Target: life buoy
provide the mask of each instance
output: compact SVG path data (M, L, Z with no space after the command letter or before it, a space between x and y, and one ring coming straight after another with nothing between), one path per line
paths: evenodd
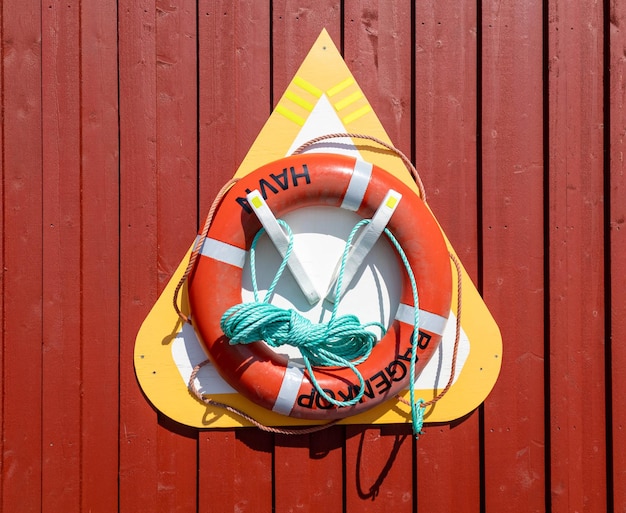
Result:
M391 326L373 349L368 359L357 366L365 381L365 391L360 401L352 406L338 407L323 399L316 391L305 370L272 350L261 341L245 345L231 345L219 326L222 316L230 307L242 302L242 276L245 258L254 237L261 226L246 200L246 193L258 189L275 215L279 217L295 209L322 205L352 210L363 218L371 217L390 188L400 192L403 198L387 226L402 246L413 271L419 292L420 317L416 372L421 371L439 344L449 315L452 293L449 254L439 227L426 205L401 181L381 168L347 156L334 154L304 153L266 164L242 178L225 195L216 212L194 269L189 278L188 294L193 325L212 362L224 380L241 394L257 404L281 414L308 419L330 419L343 418L372 408L406 388L409 382L409 364L412 349L413 317L413 297L408 277L403 280L399 307ZM330 397L346 400L354 397L360 391L352 373L345 368L331 367L315 367L315 379Z

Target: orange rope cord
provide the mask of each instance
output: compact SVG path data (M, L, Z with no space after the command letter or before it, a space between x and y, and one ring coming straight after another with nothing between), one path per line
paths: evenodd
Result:
M178 305L178 297L181 289L194 267L198 255L206 237L216 211L223 198L228 191L239 179L231 179L223 186L217 194L212 204L208 213L202 230L197 241L194 246L186 269L175 289L173 297L173 305L176 312L180 319L185 323L190 322L190 318L181 311Z
M302 153L304 150L313 145L324 140L336 138L346 138L346 137L363 139L372 141L382 146L396 154L400 158L407 168L418 187L422 200L426 203L426 191L420 176L415 167L408 157L401 151L395 147L376 137L365 134L343 133L333 133L316 137L304 143L293 152L294 155Z
M444 396L449 390L453 383L456 370L458 351L460 342L461 330L462 296L462 274L460 262L456 256L451 251L449 255L456 268L458 280L457 293L457 309L456 328L450 376L446 385L437 396L430 400L422 402L422 407L432 406ZM399 401L406 405L410 406L410 402L400 396L396 396Z
M194 397L205 405L215 407L226 410L244 419L263 431L276 434L295 435L308 434L320 431L326 429L331 426L336 424L339 420L333 420L325 424L295 429L279 428L268 426L256 420L241 410L232 406L214 400L201 394L195 385L195 379L200 369L211 361L207 359L194 367L188 383L188 387L190 392Z

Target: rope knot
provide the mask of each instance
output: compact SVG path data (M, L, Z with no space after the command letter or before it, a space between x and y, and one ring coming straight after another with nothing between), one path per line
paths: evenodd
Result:
M295 310L291 309L287 311L290 313L289 326L285 339L283 343L288 344L301 349L305 348L312 350L323 343L326 338L328 330L327 326L319 324L313 323L308 319Z
M357 366L368 358L377 340L375 334L367 329L371 325L378 326L384 335L385 329L379 322L362 325L354 315L333 316L327 324L314 323L292 309L287 310L265 302L240 303L232 307L223 314L220 325L223 332L230 340L230 344L246 344L262 340L272 347L288 344L299 349L313 385L324 399L339 407L355 405L361 398L365 390L364 379ZM317 383L312 366L336 366L350 368L359 382L359 392L352 399L341 401L329 396Z
M230 340L230 344L246 344L262 340L272 347L290 345L299 349L315 366L328 366L335 365L348 366L362 362L370 353L377 340L376 335L367 329L370 325L362 325L355 315L344 315L332 319L326 324L314 323L293 309L288 310L266 303L240 303L226 311L221 320L222 331ZM379 327L384 332L382 325L375 323Z

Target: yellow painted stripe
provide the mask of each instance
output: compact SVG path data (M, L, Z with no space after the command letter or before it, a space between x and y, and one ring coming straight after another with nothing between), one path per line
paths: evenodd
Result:
M288 99L303 108L309 112L313 110L314 105L308 102L296 94L290 91L286 91L285 96Z
M293 83L302 89L306 91L319 99L322 95L323 91L308 82L302 78L298 76L293 78Z
M355 81L354 77L350 77L345 80L341 82L333 87L327 90L327 93L329 97L331 97L337 94L345 89L354 83L355 83Z
M335 107L337 111L339 111L354 103L363 97L363 95L360 91L356 91L342 100L335 103Z
M276 112L282 115L291 121L301 126L303 126L305 122L305 119L286 108L279 104L275 109L275 113Z
M344 124L348 124L360 118L371 111L372 110L371 106L368 104L358 109L351 114L343 118L342 120Z

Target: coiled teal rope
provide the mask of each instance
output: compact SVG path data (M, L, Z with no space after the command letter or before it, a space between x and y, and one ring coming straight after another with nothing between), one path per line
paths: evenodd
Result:
M355 225L348 238L342 255L335 293L335 300L329 323L313 323L294 310L281 308L269 303L275 288L286 266L293 249L293 234L287 223L282 220L277 220L288 235L289 241L286 253L264 298L260 300L256 275L256 246L265 229L260 230L254 237L250 251L250 263L254 302L241 303L232 307L223 314L220 327L232 344L245 344L263 340L273 348L286 344L296 347L300 350L311 382L321 397L337 407L352 406L360 401L365 391L365 381L357 366L368 358L379 338L368 328L377 327L383 336L387 330L382 324L375 322L362 324L355 315L336 316L346 261L353 239L360 228L369 223L370 219L364 219ZM397 251L408 274L412 289L414 304L414 331L412 337L412 353L410 365L410 397L413 428L415 435L420 434L423 421L423 410L420 402L415 403L414 392L415 370L419 320L418 292L415 278L405 253L397 240L389 230L385 228L385 233ZM358 394L349 400L339 400L327 394L318 383L313 366L335 366L348 368L353 372L359 383Z

